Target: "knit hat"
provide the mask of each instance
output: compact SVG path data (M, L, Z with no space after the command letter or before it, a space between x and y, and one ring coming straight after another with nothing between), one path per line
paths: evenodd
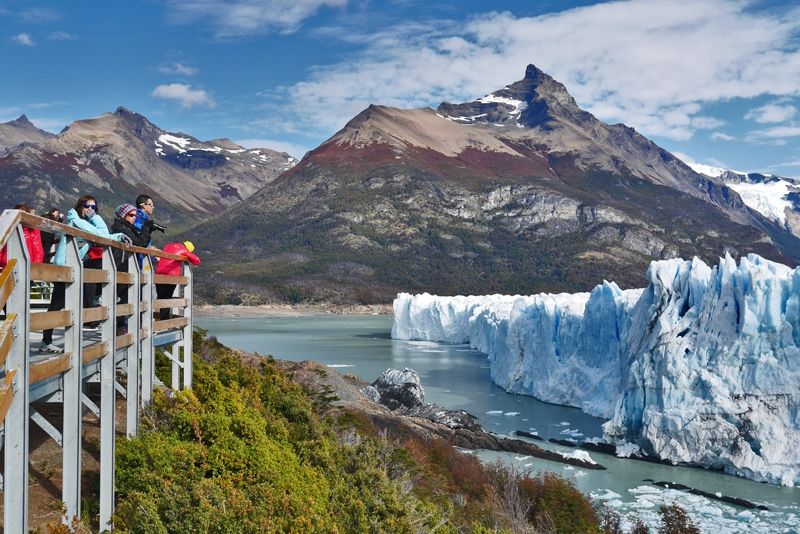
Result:
M125 215L132 211L136 211L136 207L131 204L127 203L123 203L116 208L114 212L114 216L119 219L124 219Z
M192 253L195 249L195 248L194 244L190 241L184 241L183 244L190 253Z

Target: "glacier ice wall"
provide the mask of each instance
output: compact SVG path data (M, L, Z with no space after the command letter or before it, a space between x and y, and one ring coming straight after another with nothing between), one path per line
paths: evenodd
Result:
M608 441L635 443L645 452L670 461L698 464L757 480L789 485L800 484L800 387L800 269L795 270L750 254L738 264L728 256L711 268L698 259L654 261L647 272L648 285L645 289L621 291L614 283L605 282L590 293L526 296L445 297L400 294L394 303L394 338L466 342L489 355L492 379L510 392L528 394L549 402L579 407L591 414L611 419L603 427Z

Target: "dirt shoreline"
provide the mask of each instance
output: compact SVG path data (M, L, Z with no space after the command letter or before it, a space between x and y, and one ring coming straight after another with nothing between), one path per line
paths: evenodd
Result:
M267 304L256 306L222 305L207 305L195 306L193 310L196 317L210 317L214 316L225 317L291 316L330 315L392 315L392 304L352 305L320 304L311 305L307 304Z

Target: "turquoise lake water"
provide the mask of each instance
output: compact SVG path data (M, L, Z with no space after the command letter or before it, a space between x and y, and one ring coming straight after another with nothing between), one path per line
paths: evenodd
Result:
M410 367L419 373L427 401L453 409L462 409L474 414L485 429L501 434L510 434L517 430L535 432L545 439L601 436L602 419L590 416L577 409L548 404L529 397L509 394L491 382L487 357L465 345L393 340L390 336L392 316L353 316L313 315L293 317L196 318L194 323L230 347L295 361L314 360L344 373L352 373L370 382L386 369ZM676 501L686 508L705 532L772 532L800 533L800 488L786 488L757 483L701 469L660 465L592 453L593 459L607 467L606 471L582 470L561 464L503 453L480 451L479 455L487 460L499 457L524 469L548 469L573 480L580 489L625 514L636 513L652 526L656 526L658 505ZM768 506L770 511L750 511L686 493L652 486L645 479L678 483L710 492L739 497ZM570 449L544 443L547 448L562 451Z

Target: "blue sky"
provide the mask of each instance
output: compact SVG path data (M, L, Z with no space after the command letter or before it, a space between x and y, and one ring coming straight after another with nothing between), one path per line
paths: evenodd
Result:
M800 2L716 0L653 0L606 2L529 1L307 0L147 0L59 2L0 1L0 50L5 75L0 87L0 123L25 113L37 126L56 132L73 120L95 116L121 105L141 113L166 130L183 131L201 139L228 137L247 146L267 146L299 155L322 142L370 103L407 107L436 106L442 101L469 101L522 78L526 65L532 62L566 85L580 105L608 123L625 122L666 148L697 162L745 171L762 171L800 178Z

